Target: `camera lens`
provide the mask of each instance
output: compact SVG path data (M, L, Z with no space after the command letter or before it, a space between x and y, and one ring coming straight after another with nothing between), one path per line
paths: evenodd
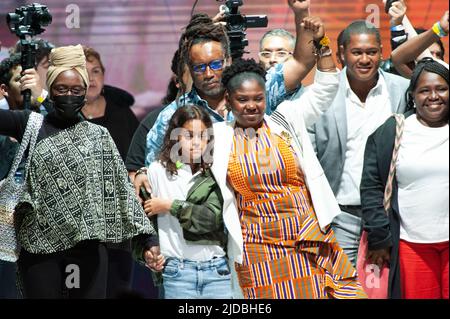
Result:
M48 26L52 21L52 17L50 13L49 13L46 9L40 12L39 13L39 24L43 26Z
M36 3L29 5L20 7L16 9L15 13L11 13L7 14L7 22L11 32L15 33L18 37L22 38L28 35L30 36L34 36L41 33L45 31L42 27L48 26L52 21L52 16L48 10L46 6L41 5Z
M7 23L11 31L14 32L21 19L20 16L15 13L11 13L7 14Z

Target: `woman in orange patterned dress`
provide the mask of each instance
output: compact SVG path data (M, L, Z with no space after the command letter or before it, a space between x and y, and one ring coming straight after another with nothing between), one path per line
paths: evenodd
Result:
M334 216L339 213L339 208L317 160L307 134L306 127L312 124L327 109L337 92L338 80L335 65L331 55L319 56L314 85L298 100L283 103L270 117L265 116L265 71L252 60L237 60L223 72L223 81L227 89L226 98L236 121L232 123L219 123L214 126L216 146L213 169L224 196L224 220L230 235L229 255L234 261L240 288L245 298L285 299L362 298L366 296L356 278L356 271L336 241L329 225ZM241 232L241 238L236 231L238 226Z

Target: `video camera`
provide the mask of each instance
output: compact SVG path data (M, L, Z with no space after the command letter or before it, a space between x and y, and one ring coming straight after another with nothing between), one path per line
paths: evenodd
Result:
M52 17L46 6L38 3L33 3L33 4L16 8L14 13L8 13L6 18L9 29L13 33L20 39L21 50L21 64L22 70L30 69L35 67L36 51L38 46L33 37L45 31L42 27L47 26L52 22ZM31 91L28 89L22 92L24 99L23 103L25 109L31 109Z
M248 28L260 28L267 27L268 23L268 19L266 15L242 15L239 10L239 7L243 5L243 0L227 0L223 6L225 13L225 19L227 32L230 42L231 55L233 59L242 57L245 52L246 54L245 48L248 44L245 31Z

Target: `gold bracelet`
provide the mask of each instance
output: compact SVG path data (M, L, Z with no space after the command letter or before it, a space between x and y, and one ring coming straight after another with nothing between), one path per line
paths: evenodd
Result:
M329 47L331 43L331 42L328 36L324 35L320 40L318 39L313 39L312 41L316 50L320 50L323 47Z
M330 47L328 46L332 43L331 42L328 36L324 35L324 36L319 43L322 47Z

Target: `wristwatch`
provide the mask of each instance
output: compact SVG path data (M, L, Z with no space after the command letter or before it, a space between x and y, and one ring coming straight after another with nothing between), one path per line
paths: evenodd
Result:
M141 174L147 174L147 168L145 167L141 167L143 168L138 169L136 172L135 176L137 176Z

